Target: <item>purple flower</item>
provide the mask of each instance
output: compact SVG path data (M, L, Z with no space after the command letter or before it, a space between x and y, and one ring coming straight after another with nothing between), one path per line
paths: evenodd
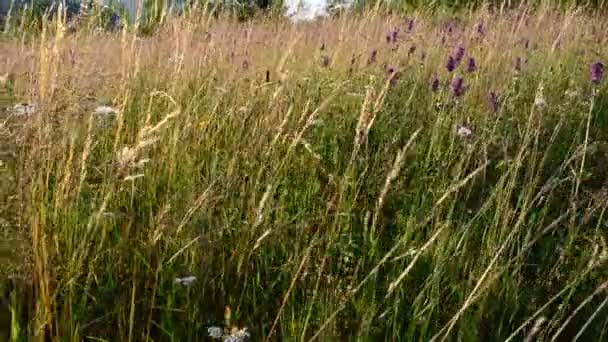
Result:
M398 36L398 32L395 28L395 30L391 30L386 36L386 39L387 43L396 43Z
M457 62L456 61L453 56L448 56L448 59L446 63L446 69L450 72L454 71L454 70L456 67Z
M431 89L433 92L437 92L438 91L440 87L440 83L439 79L435 76L432 77L430 84Z
M461 96L464 92L464 81L462 77L458 76L457 76L452 80L451 85L452 94L457 97Z
M476 31L477 33L480 37L484 35L485 34L485 30L483 24L481 22L476 25Z
M408 24L407 28L408 32L409 32L413 31L414 25L414 19L410 19L408 20Z
M457 64L460 63L460 62L464 56L465 52L465 51L464 47L460 46L459 46L454 53L454 58Z
M590 76L591 82L595 84L599 84L601 81L603 77L604 67L603 63L599 62L595 62L590 65Z
M515 70L517 71L521 71L522 60L520 56L516 57L515 62Z
M368 64L371 64L376 62L377 58L377 50L375 49L371 51L368 61Z
M328 67L330 63L330 59L329 56L326 55L322 55L321 58L321 65L324 67Z
M400 78L401 77L401 73L391 66L387 70L388 75L390 79L390 84L391 86L395 86Z
M449 34L453 33L454 29L454 25L455 25L453 21L452 20L448 20L444 25L444 27L443 29Z
M499 99L496 93L492 91L491 93L490 91L489 98L488 96L490 106L493 112L497 112L499 108Z
M470 73L474 72L477 69L475 59L471 57L471 58L468 59L467 67L467 71Z

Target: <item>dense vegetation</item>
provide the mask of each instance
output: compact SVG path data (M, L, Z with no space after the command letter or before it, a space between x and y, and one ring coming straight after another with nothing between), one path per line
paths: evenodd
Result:
M608 331L608 182L608 83L603 70L608 57L608 21L599 13L543 7L495 10L483 8L452 14L420 10L392 17L374 9L312 23L292 24L279 18L260 17L242 23L229 16L198 11L165 20L145 37L131 27L101 32L99 18L90 17L71 29L60 18L39 21L39 26L12 26L0 41L0 333L10 339L200 341L211 336L250 334L251 340L333 340L603 341Z

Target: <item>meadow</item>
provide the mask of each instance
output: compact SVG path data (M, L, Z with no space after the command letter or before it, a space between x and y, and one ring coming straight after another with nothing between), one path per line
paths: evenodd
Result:
M483 8L455 12L415 10L407 15L388 14L377 7L299 25L274 17L255 16L245 21L200 10L169 18L144 35L132 26L113 31L101 30L95 17L68 26L60 16L31 25L6 25L0 45L0 340L118 341L608 341L608 80L603 69L608 60L608 21L606 15L583 8L559 9L544 5L534 8Z

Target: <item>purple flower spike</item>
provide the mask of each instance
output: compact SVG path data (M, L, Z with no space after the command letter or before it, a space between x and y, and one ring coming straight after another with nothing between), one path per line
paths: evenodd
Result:
M388 77L390 78L390 84L391 86L395 86L400 78L401 77L401 73L391 66L387 70Z
M475 59L473 58L469 58L468 61L467 66L467 70L470 74L471 73L477 70Z
M489 97L489 103L492 110L495 114L498 111L499 107L499 99L496 93L494 92L490 92Z
M457 64L460 63L460 62L464 56L465 52L465 51L464 47L460 46L459 46L456 50L454 54L454 58Z
M600 62L595 62L590 65L590 78L592 83L596 84L600 84L601 80L602 81L604 69L604 65Z
M326 55L322 55L321 58L321 65L324 67L328 67L330 63L330 59L329 56Z
M398 30L394 29L396 30L392 30L387 33L386 38L387 43L395 43L397 42L398 34Z
M454 71L456 67L457 62L456 61L453 56L448 56L448 59L446 63L446 69L450 72Z
M441 31L450 35L453 33L455 24L453 20L450 19L450 20L445 21L442 26Z
M451 86L452 94L456 97L457 97L461 96L464 92L464 81L462 77L458 76L456 76L452 81Z
M476 25L476 31L479 36L483 36L485 34L485 30L483 24L481 22Z
M407 28L408 32L412 32L414 28L414 19L410 19L408 20L408 24Z
M431 79L430 85L431 89L433 92L437 92L438 91L440 87L440 83L439 79L435 76Z

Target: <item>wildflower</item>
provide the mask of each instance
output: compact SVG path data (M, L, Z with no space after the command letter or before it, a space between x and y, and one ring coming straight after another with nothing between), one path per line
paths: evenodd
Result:
M492 91L489 95L489 100L490 106L493 112L497 112L499 108L499 99L496 93Z
M103 105L95 108L93 112L94 114L105 117L116 114L117 112L117 110L112 107Z
M591 82L595 84L599 84L603 78L604 66L601 62L595 62L590 65L590 76Z
M454 22L452 20L448 20L443 26L442 31L447 31L448 35L449 34L453 33L454 27Z
M229 336L224 336L224 341L231 342L240 342L244 341L248 338L250 337L250 333L249 333L247 328L238 329L237 327L233 327Z
M440 82L438 78L435 75L431 80L430 85L431 89L433 92L437 92L438 91L440 86Z
M110 16L108 24L108 28L111 30L119 30L121 27L121 17L116 12L112 12L112 13Z
M459 46L456 50L454 54L454 58L457 64L460 63L460 62L464 56L465 52L465 51L464 47L460 46Z
M467 71L470 73L474 72L476 69L476 63L474 58L469 58L468 60L467 67Z
M371 64L376 62L377 58L377 50L375 49L371 51L368 61L368 64Z
M542 84L540 84L534 101L534 106L542 110L543 109L547 106L547 103L544 97L544 88Z
M546 101L542 95L541 96L537 96L535 99L534 105L538 108L541 109L545 108L547 104Z
M330 63L330 59L329 56L326 55L322 55L321 58L321 65L324 67L328 67Z
M118 165L120 169L126 169L126 168L134 163L136 158L137 158L137 153L138 151L134 148L127 147L123 147L122 149L117 152L117 157L116 157Z
M578 96L578 92L574 89L567 89L564 95L570 99L574 99Z
M174 281L174 283L181 285L188 286L192 285L197 279L195 276L189 276L181 278L176 278Z
M395 86L400 78L402 74L393 67L389 67L387 70L387 72L390 78L390 84L391 86Z
M408 24L407 28L408 32L409 32L413 31L414 27L414 19L410 19L408 20Z
M473 133L472 130L464 125L458 125L456 132L456 133L460 138L464 139L469 138L472 134Z
M393 29L387 33L386 38L387 43L396 43L398 38L398 29Z
M483 36L485 32L485 30L482 22L481 22L476 25L476 31L479 36Z
M448 56L448 59L446 63L446 69L450 72L454 71L456 67L456 61L453 56Z
M213 327L209 327L207 330L209 336L214 339L218 339L222 338L223 334L223 329L219 327L215 327L215 326Z
M456 76L452 81L451 86L452 94L457 97L462 95L464 92L464 81L462 77L458 76Z
M24 103L20 104L17 104L13 106L14 107L8 109L8 112L14 115L19 116L32 115L36 113L37 111L37 105L35 104L31 104Z

